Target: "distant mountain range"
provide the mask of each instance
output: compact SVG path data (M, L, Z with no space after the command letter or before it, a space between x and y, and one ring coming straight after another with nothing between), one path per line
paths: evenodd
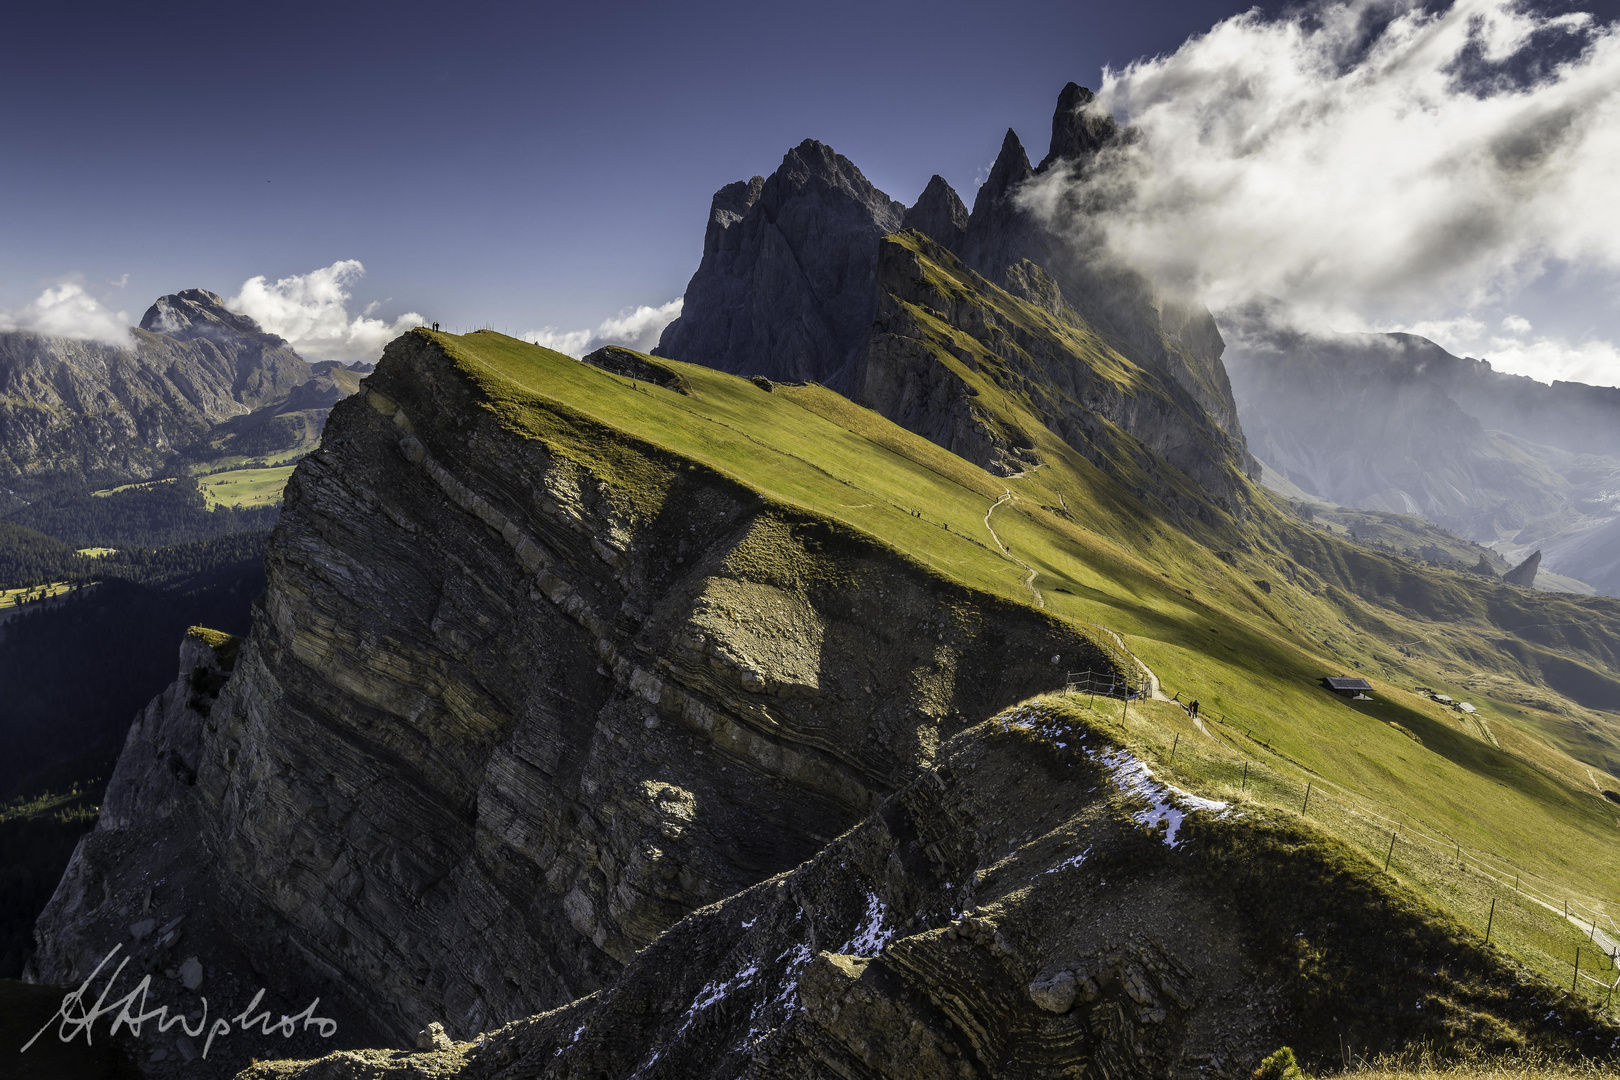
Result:
M1422 516L1471 540L1490 545L1515 564L1539 549L1545 569L1577 579L1608 595L1620 595L1620 390L1558 381L1550 385L1495 371L1487 360L1458 358L1427 339L1407 334L1303 333L1279 305L1256 304L1220 315L1230 345L1224 358L1251 447L1262 461L1306 493L1342 505Z
M309 365L281 337L264 332L251 318L228 311L219 296L200 288L162 297L150 307L126 345L43 336L29 331L0 332L0 484L23 499L62 485L107 486L148 479L175 467L177 460L205 460L234 453L255 456L313 448L330 405L356 388L358 372L332 363Z

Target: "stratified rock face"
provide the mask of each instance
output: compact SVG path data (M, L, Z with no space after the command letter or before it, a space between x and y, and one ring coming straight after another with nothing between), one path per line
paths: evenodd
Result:
M954 253L959 253L966 231L969 214L958 195L942 177L936 174L931 179L916 203L907 210L902 221L902 228L921 232Z
M1559 1020L1570 1001L1551 985L1530 982L1472 937L1450 936L1390 880L1360 870L1366 858L1281 821L1178 794L1059 706L1038 701L953 738L934 767L808 863L687 918L636 957L612 990L432 1056L359 1055L257 1066L250 1080L365 1080L433 1076L480 1080L595 1076L677 1080L698 1077L1059 1080L1065 1076L1246 1078L1279 1045L1291 1045L1313 1069L1342 1061L1341 1038L1373 1054L1428 1040L1466 1041L1499 1050L1526 1044L1603 1053L1614 1029L1588 1012L1578 1023Z
M1503 580L1508 583L1526 588L1532 588L1542 559L1542 554L1539 550L1534 552L1521 563L1503 575Z
M318 451L295 472L267 564L269 582L249 640L205 727L190 798L218 893L210 903L242 929L236 945L273 985L323 973L385 1033L406 1039L435 1019L462 1037L605 988L636 953L685 914L802 862L913 778L955 731L1061 679L1062 665L1112 669L1106 655L1074 630L1039 613L957 589L843 528L766 505L747 488L560 411L548 417L547 437L525 437L503 423L429 333L396 340L362 394L337 405ZM54 899L33 974L57 982L79 975L126 892L161 851L98 864L87 847L84 871ZM176 833L166 843L194 850L197 841ZM120 802L119 822L142 816Z
M227 1003L247 1004L261 988L268 991L263 1007L292 1015L318 995L324 1000L319 1014L338 1020L343 1037L337 1045L376 1045L386 1038L340 998L340 990L325 971L306 969L275 978L256 970L253 956L236 945L231 913L221 908L208 854L199 844L208 827L195 789L218 699L239 655L241 640L194 626L181 644L177 679L134 718L105 795L95 829L80 841L48 906L35 927L36 939L51 946L30 961L25 980L77 987L112 953L89 992L94 999L122 962L127 965L106 1000L118 1000L149 974L153 978L147 1008L166 1006L176 1013L191 1013L194 1031L199 991L217 1018ZM210 1044L207 1061L198 1060L206 1042L178 1028L142 1031L140 1064L148 1077L227 1077L268 1053L308 1056L329 1052L334 1043L300 1029L289 1039L226 1038Z
M851 365L862 349L877 301L871 289L878 238L897 229L905 208L871 185L854 165L819 142L807 140L790 152L769 179L729 185L716 194L705 238L703 258L686 291L683 315L664 330L657 354L738 374L755 374L786 381L817 380L835 388L848 385Z
M310 378L310 368L281 338L261 332L251 319L225 311L217 296L200 289L159 299L124 348L99 342L47 337L26 331L0 332L0 482L18 488L60 480L117 482L148 478L172 456L216 424L269 403Z

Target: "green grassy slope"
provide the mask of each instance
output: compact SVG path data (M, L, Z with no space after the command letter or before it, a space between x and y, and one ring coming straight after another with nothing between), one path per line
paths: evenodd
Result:
M1175 704L1133 704L1125 733L1151 757L1168 757L1187 785L1220 793L1239 783L1244 760L1256 779L1243 794L1292 808L1308 782L1316 786L1320 823L1381 860L1382 814L1479 854L1542 889L1604 910L1605 897L1620 897L1620 809L1598 791L1620 785L1599 768L1616 746L1614 717L1581 705L1547 683L1533 648L1573 656L1601 685L1620 603L1517 591L1352 546L1292 519L1256 492L1243 522L1221 517L1191 537L1050 432L1013 394L998 407L1035 440L1046 465L1021 477L997 478L818 386L763 388L709 369L644 358L672 376L673 389L612 374L490 331L459 337L416 330L440 344L503 424L593 468L613 470L612 442L627 436L723 473L767 497L855 528L955 581L1083 623L1115 629L1172 691L1225 721L1200 731ZM1527 907L1492 934L1552 978L1566 978L1577 931L1558 917ZM1398 853L1394 868L1467 925L1483 921L1480 904L1495 887L1477 870L1448 875ZM1483 724L1409 691L1418 680L1441 689L1483 671L1538 694L1539 706L1475 695ZM1373 702L1347 702L1317 687L1321 675L1353 672L1356 662L1377 688ZM1562 625L1549 645L1531 645L1504 627L1544 622ZM624 475L646 514L656 513L662 489Z

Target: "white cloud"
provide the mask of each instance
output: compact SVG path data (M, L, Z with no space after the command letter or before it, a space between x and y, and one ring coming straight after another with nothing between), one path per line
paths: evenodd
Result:
M19 309L0 312L0 329L33 331L48 336L99 341L117 346L129 345L131 322L127 311L114 312L90 295L77 282L67 281L46 289L32 302Z
M1620 347L1606 340L1594 339L1573 342L1558 335L1530 335L1531 323L1521 316L1509 315L1501 321L1506 334L1490 333L1483 322L1468 317L1380 327L1384 331L1399 330L1428 338L1456 355L1487 359L1497 371L1528 376L1543 382L1561 380L1607 386L1620 385Z
M605 345L619 345L642 352L648 352L656 345L664 328L681 314L684 298L678 298L657 307L644 305L622 311L618 316L605 320L594 330L560 331L556 326L546 326L520 335L523 339L571 356L579 357Z
M1114 252L1167 288L1189 291L1218 307L1267 293L1343 326L1460 316L1508 299L1554 261L1614 276L1620 266L1620 30L1581 14L1551 18L1513 0L1459 0L1441 12L1389 0L1341 0L1269 20L1257 10L1224 21L1173 53L1105 71L1096 106L1129 123L1140 136L1112 149L1082 177L1054 169L1025 188L1024 203L1060 228L1100 232ZM1559 47L1567 59L1538 70L1536 60ZM1539 72L1534 78L1506 76L1509 70Z
M424 321L419 313L409 312L389 321L370 316L376 305L368 306L364 313L351 316L346 308L351 295L347 287L366 273L358 260L343 260L309 273L282 278L272 283L261 275L244 282L239 292L225 303L230 309L254 318L265 330L283 336L301 354L310 360L376 361L387 342Z

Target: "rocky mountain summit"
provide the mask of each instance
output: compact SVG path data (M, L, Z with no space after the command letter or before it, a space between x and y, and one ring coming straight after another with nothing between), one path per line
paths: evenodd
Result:
M787 154L772 177L727 185L716 193L705 236L702 260L686 291L684 311L697 310L698 316L679 318L664 331L660 352L678 358L698 357L721 370L787 381L816 380L837 389L848 388L877 304L873 288L879 238L900 228L904 207L874 187L849 161L817 141L807 140Z
M1455 357L1429 340L1409 334L1340 334L1299 330L1281 308L1258 305L1221 315L1235 343L1228 357L1235 392L1256 454L1301 490L1342 505L1420 515L1469 539L1489 544L1514 562L1541 550L1548 570L1576 579L1611 595L1620 594L1620 390L1561 383L1550 386L1493 371L1488 361Z
M277 402L312 377L310 366L279 337L265 333L248 317L227 311L219 295L196 289L161 298L148 310L126 345L48 337L27 331L0 332L0 483L26 493L62 483L116 484L149 478L219 423Z
M1050 174L1085 170L1108 142L1125 136L1111 120L1092 111L1092 92L1070 83L1059 97L1048 155L1033 168L1015 132L1009 131L987 181L977 192L971 214L945 180L935 175L909 210L872 186L850 161L810 140L789 153L772 177L727 185L716 193L699 267L688 288L682 315L666 329L656 353L730 372L793 381L815 380L884 412L884 404L864 396L866 387L884 381L866 369L883 363L885 282L880 273L882 237L904 228L924 234L982 280L1046 307L1052 314L1143 369L1174 382L1215 422L1222 447L1215 460L1232 456L1246 475L1259 476L1247 450L1221 357L1223 342L1212 318L1200 305L1156 294L1144 279L1108 258L1099 240L1086 234L1084 208L1064 205L1050 215L1034 212L1022 198L1031 181ZM911 411L900 421L918 432L944 432L961 426L957 416ZM1152 442L1157 433L1133 430L1125 418L1125 430ZM1053 357L1043 367L1074 363Z

